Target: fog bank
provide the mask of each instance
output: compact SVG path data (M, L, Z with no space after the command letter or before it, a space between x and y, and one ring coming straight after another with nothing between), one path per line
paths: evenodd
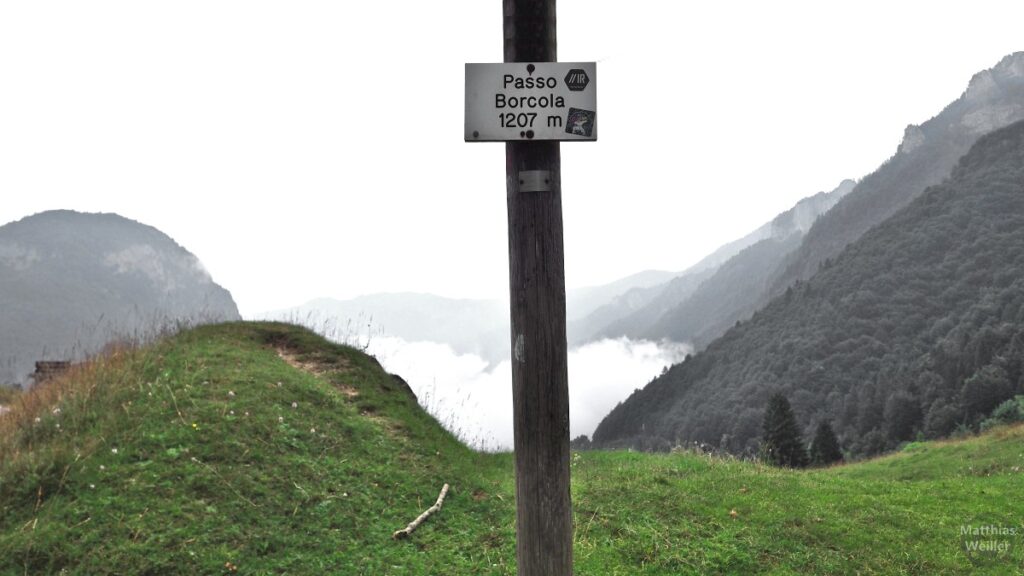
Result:
M367 351L377 357L385 369L404 378L415 392L421 404L446 427L472 446L490 450L510 449L513 443L511 365L508 359L494 365L473 354L459 354L446 344L425 341L409 342L397 337L375 336L369 343ZM682 360L690 350L688 346L672 343L658 343L620 338L597 341L570 349L568 357L570 400L570 431L573 438L583 434L590 436L602 418L619 402L625 399L634 389L643 387L667 366Z

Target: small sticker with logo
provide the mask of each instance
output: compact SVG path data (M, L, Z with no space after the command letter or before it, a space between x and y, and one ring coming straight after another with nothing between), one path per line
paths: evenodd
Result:
M585 90L591 81L585 70L576 68L578 69L571 69L567 74L565 78L565 83L569 90L576 92Z
M568 114L565 131L570 134L589 137L592 136L595 122L595 112L591 111L574 108L570 108Z

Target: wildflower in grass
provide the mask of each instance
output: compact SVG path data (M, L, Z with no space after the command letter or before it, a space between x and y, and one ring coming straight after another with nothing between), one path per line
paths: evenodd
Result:
M235 397L235 393L234 392L229 390L227 395L230 397Z
M99 468L100 471L104 471L105 470L105 466L104 465L100 465Z
M316 429L315 428L311 428L310 431L310 433L314 434L316 433Z
M111 453L116 455L117 453L118 455L118 448L115 447L111 449Z
M34 423L39 423L41 422L41 418L39 417L35 417L34 419Z
M93 484L89 484L89 488L91 489L95 489L95 485Z
M279 416L278 418L278 422L281 423L285 422L284 421L283 416Z
M249 415L250 417L250 413L247 410L244 414L244 416L248 417Z
M53 409L52 413L54 416L58 416L61 414L61 410L60 407L57 407Z
M192 425L192 427L193 429L198 431L199 429L199 427L197 423L193 422Z
M228 413L232 416L236 415L235 414L233 410L229 411L230 412Z
M293 402L292 401L291 406L293 409L297 409L298 405L297 402Z
M276 383L277 388L282 386L282 384L280 381Z

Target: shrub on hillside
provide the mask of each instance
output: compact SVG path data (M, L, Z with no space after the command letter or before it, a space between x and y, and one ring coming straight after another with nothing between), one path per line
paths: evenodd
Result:
M997 426L1015 423L1024 421L1024 395L1019 395L1014 398L1004 402L994 409L990 417L981 422L980 427L982 431L988 430Z

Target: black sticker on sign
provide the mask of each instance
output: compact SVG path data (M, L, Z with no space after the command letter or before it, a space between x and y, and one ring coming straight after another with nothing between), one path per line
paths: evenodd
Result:
M589 137L592 135L595 121L595 112L581 109L570 108L568 114L566 125L566 133Z
M581 69L571 69L567 74L565 78L565 85L572 91L581 91L585 89L589 83L589 78L585 70Z

